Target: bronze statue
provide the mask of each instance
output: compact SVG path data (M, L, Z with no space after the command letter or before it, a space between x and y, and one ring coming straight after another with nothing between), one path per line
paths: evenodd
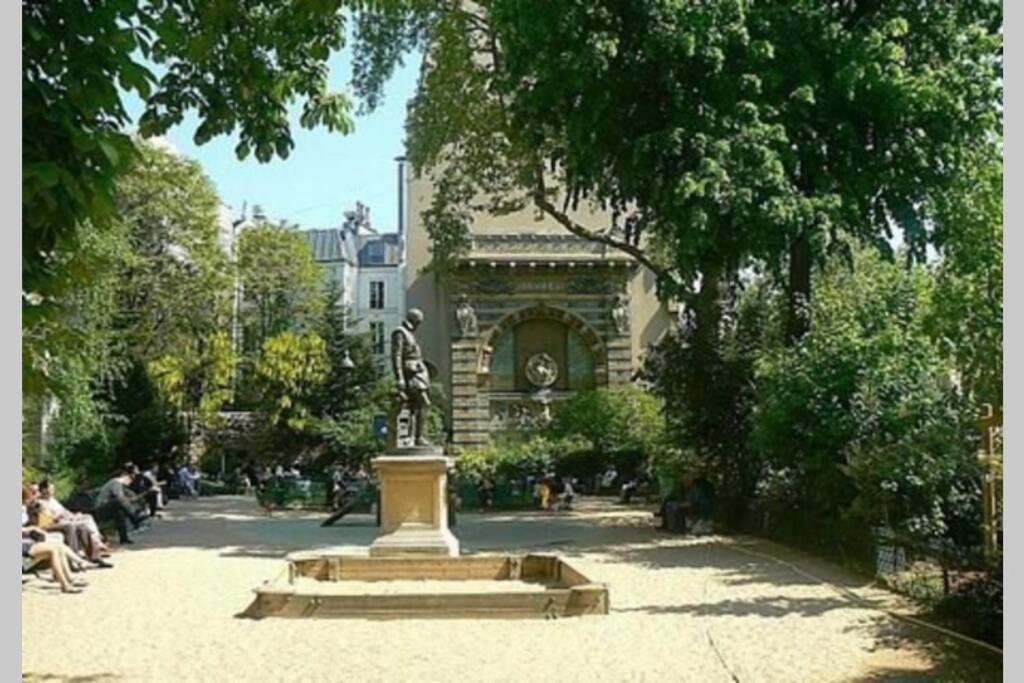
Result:
M396 382L396 414L397 418L391 427L396 437L395 443L398 447L413 445L420 446L428 444L423 435L423 423L424 409L430 405L429 395L430 375L423 359L422 351L415 337L414 333L424 319L422 311L413 307L408 312L404 321L392 334L392 368ZM407 430L399 429L404 411L408 416Z

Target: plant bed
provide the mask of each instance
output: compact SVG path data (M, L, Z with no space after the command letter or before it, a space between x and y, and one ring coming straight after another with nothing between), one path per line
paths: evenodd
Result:
M278 578L255 589L256 599L251 609L255 616L339 618L552 618L608 613L608 593L606 585L594 583L558 557L550 555L479 555L451 558L381 558L336 554L297 553L287 556L288 568Z

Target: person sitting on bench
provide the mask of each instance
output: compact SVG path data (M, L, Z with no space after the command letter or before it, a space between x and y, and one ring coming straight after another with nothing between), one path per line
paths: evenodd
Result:
M142 472L137 466L131 466L132 478L129 487L131 491L145 502L149 510L149 515L154 518L158 516L158 512L160 505L160 489L156 482L155 474L152 473L152 469L146 472Z
M36 501L38 525L48 531L63 533L65 544L98 566L105 567L111 566L101 556L109 553L109 549L103 541L95 521L91 515L71 513L53 496L52 484L49 479L43 479L39 484L39 497Z
M131 522L134 529L138 529L144 519L135 512L125 490L130 483L133 475L131 468L125 467L120 470L119 474L111 479L100 489L96 499L96 512L100 519L113 519L117 526L120 543L125 544L133 543L128 534L128 522Z
M69 593L81 592L80 587L84 583L77 583L71 579L71 564L70 551L62 541L47 539L47 534L40 528L29 525L28 505L32 502L34 495L28 488L22 486L22 549L23 571L26 571L24 562L29 561L35 563L49 562L54 580L60 585L62 592Z

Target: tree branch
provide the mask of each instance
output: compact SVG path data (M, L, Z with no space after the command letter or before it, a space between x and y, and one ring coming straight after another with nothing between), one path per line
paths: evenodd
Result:
M538 187L533 194L534 204L542 211L564 227L567 231L584 239L609 246L630 256L653 272L660 279L664 279L675 282L675 278L669 269L657 265L641 248L614 238L607 234L597 233L586 228L575 222L564 212L559 210L546 196L543 180L538 180Z

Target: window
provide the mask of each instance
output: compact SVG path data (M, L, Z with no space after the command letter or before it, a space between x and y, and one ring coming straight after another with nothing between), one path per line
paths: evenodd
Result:
M370 294L369 309L380 310L384 308L385 294L383 281L370 281Z
M385 353L385 337L384 322L370 322L370 328L373 351L375 354L382 355Z
M385 263L385 244L380 240L367 243L363 253L364 257L364 262L368 265L379 265Z

